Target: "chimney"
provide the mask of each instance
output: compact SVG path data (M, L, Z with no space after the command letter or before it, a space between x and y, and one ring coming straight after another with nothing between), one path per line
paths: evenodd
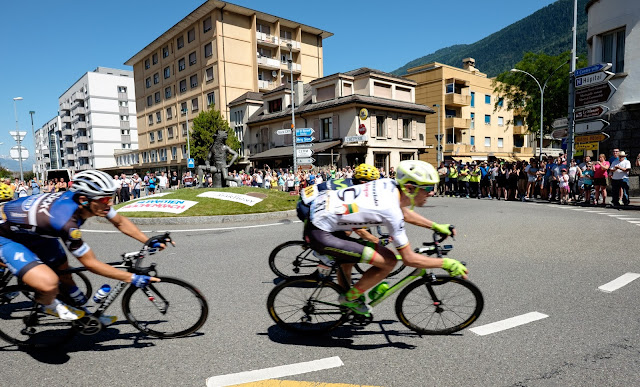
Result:
M302 106L301 105L304 99L304 85L302 81L295 81L294 84L293 88L294 92L293 100L295 104L296 107Z
M463 69L473 72L477 71L475 67L475 59L470 57L466 58L465 58L462 60L463 64Z

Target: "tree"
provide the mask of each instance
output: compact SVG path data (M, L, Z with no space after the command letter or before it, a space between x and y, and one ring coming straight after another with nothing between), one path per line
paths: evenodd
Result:
M6 167L2 166L0 166L0 178L4 179L5 178L11 178L12 176L11 171L9 171Z
M528 72L536 78L542 87L547 80L544 90L544 107L543 128L544 134L552 131L551 124L556 118L567 117L570 68L569 61L572 54L568 51L554 57L543 53L535 53L529 52L525 53L523 59L514 66L514 68ZM496 77L493 84L494 90L506 103L506 108L511 110L523 106L524 110L525 120L529 130L535 133L539 133L540 123L540 101L541 95L539 86L529 75L519 72L505 71ZM577 68L585 67L587 64L586 59L578 59ZM494 107L498 108L499 100ZM559 67L558 71L552 73Z
M215 133L219 130L225 130L229 134L225 144L235 151L239 151L241 145L233 130L222 116L219 110L216 110L213 104L208 109L202 111L194 118L192 127L190 132L191 150L191 155L195 160L196 164L204 164L208 155L209 149L213 143Z

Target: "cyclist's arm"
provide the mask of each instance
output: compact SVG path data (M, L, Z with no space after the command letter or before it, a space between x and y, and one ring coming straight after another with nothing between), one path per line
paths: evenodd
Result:
M131 237L141 242L142 243L146 243L149 238L134 224L127 218L115 212L115 216L111 217L112 218L107 217L110 222L120 231L126 235ZM112 208L111 212L112 211L116 212ZM164 244L163 246L160 248L164 248Z
M398 249L398 251L405 265L412 267L419 268L429 269L430 268L442 268L444 260L440 258L433 258L420 254L414 252L409 244L407 244L403 247ZM464 279L468 278L466 274L462 275ZM465 273L469 273L466 270Z
M434 222L422 216L415 211L411 210L407 207L402 207L402 210L405 222L421 227L428 228L426 229L431 229ZM454 236L457 234L455 229L452 229L452 235Z
M363 239L367 241L372 242L376 244L379 243L380 240L365 229L355 229L354 232Z
M131 282L132 278L132 273L127 272L113 267L98 260L92 250L88 250L86 253L79 257L77 257L81 264L93 273L106 277L125 282ZM152 281L159 281L159 279L152 277Z

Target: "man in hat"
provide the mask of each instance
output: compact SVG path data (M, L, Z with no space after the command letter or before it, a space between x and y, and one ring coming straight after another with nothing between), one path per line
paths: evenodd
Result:
M609 171L612 173L611 178L613 199L612 200L612 205L616 206L620 206L620 197L622 193L622 202L625 206L629 205L629 173L631 169L630 161L628 160L624 151L620 151L618 154L618 159L611 164Z

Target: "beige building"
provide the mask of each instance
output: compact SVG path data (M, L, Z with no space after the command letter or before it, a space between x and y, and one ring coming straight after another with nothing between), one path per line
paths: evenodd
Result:
M438 126L442 135L442 143L444 160L454 159L459 161L486 160L496 158L511 160L533 158L533 149L529 146L527 130L521 112L508 110L500 106L496 110L495 105L499 97L493 92L492 79L475 68L475 59L466 57L463 61L463 68L457 68L435 62L409 69L404 77L417 82L415 102L440 110L438 114L428 116L426 124L426 145L431 145L427 153L423 154L420 158L435 165L437 161L437 144Z
M314 129L312 147L303 149L313 149L314 166L334 165L341 167L365 162L387 171L404 159L418 159L420 153L425 152L425 116L435 112L428 107L415 103L415 82L383 72L366 68L335 74L314 80L307 85L297 81L294 86L295 114L295 128L310 128ZM248 129L243 153L257 168L267 164L271 167L290 167L293 162L293 135L279 135L276 131L291 128L291 89L284 86L261 95L262 104L258 106L259 96L247 96L236 101L231 108L232 114L236 112L253 112L247 121Z
M330 37L331 33L292 21L222 1L208 0L124 63L133 66L135 82L140 159L144 168L166 168L186 165L187 151L187 124L190 129L192 119L202 110L212 103L229 120L228 103L248 92L268 91L288 82L290 78L289 59L291 54L294 81L308 82L323 75L323 39Z

